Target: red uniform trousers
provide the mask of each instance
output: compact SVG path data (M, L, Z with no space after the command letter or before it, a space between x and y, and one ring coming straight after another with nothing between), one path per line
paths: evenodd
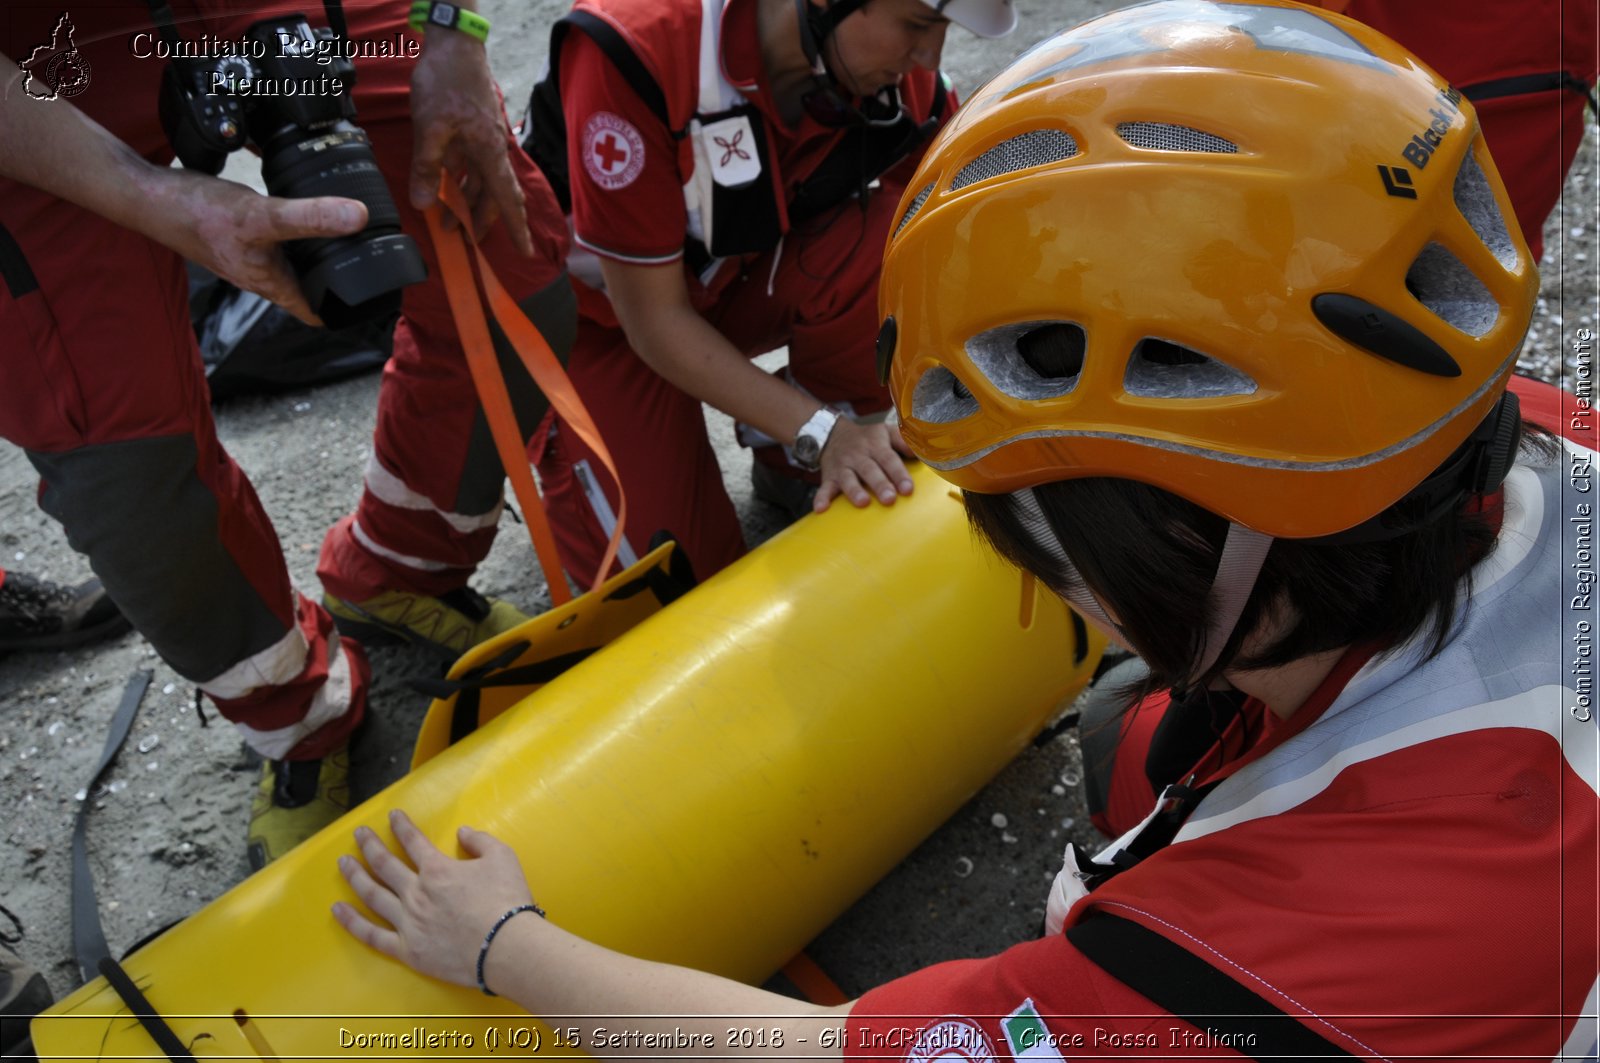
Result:
M876 377L877 281L880 252L887 238L899 190L874 191L865 214L852 202L812 224L790 232L776 251L721 267L738 273L703 315L740 350L752 357L788 344L788 379L823 403L846 403L857 416L885 411L891 401ZM626 492L627 516L624 539L632 554L643 554L657 531L669 531L686 553L698 578L705 579L740 557L747 549L707 432L703 404L666 381L638 358L621 329L583 315L568 370L609 448ZM567 573L585 587L594 579L617 509L617 491L597 459L577 436L552 415L549 434L535 443L535 456ZM777 447L758 447L755 458L799 477ZM597 512L598 499L585 490L596 482L603 488L605 512Z
M176 670L199 684L263 755L295 759L320 756L344 741L364 712L367 667L358 646L340 643L325 610L290 587L277 536L250 483L217 440L196 342L189 324L185 265L176 253L32 187L0 180L0 330L7 352L0 396L0 435L22 446L42 475L41 505L59 520L124 612ZM472 464L486 440L421 217L408 206L410 60L358 59L357 108L408 232L423 251L431 279L408 289L381 393L377 437L360 508L330 533L319 570L332 593L359 599L393 586L436 593L462 584L493 538L502 472ZM77 106L154 163L173 158L157 119L157 87L166 62L149 54L155 35L140 4L74 5L75 41L91 71L88 87L70 101L40 101L39 106ZM560 288L566 236L554 198L519 150L511 152L526 193L538 257L524 260L500 232L486 246L508 289L517 298ZM249 24L275 11L304 10L314 25L324 22L318 5L181 3L173 4L182 37L237 40ZM49 41L61 7L11 3L0 20L0 47L20 62ZM352 38L384 41L403 29L406 5L398 0L377 6L346 5Z

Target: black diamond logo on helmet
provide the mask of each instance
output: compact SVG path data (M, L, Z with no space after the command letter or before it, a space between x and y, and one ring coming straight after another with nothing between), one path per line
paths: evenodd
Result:
M1412 199L1417 199L1417 193L1412 186L1413 182L1410 172L1401 167L1391 167L1379 165L1378 169L1387 193L1391 196Z

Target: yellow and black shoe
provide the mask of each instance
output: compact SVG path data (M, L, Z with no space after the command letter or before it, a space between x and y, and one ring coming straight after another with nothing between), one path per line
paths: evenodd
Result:
M369 644L402 641L428 648L453 661L479 643L526 622L530 617L503 599L488 598L467 586L436 597L404 591L389 591L357 603L326 594L323 601L341 633Z
M259 870L333 822L349 808L349 750L345 747L319 760L295 761L263 761L261 776L252 804L247 843L248 859L253 870Z

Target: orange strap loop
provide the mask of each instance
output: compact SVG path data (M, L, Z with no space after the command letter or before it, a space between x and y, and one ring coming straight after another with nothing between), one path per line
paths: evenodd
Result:
M846 1003L850 999L806 952L801 952L794 957L781 969L784 976L813 1004L830 1007Z
M460 223L457 229L445 231L439 206L428 208L425 216L438 257L447 296L496 447L526 519L526 525L555 606L572 600L549 522L530 469L525 448L497 360L467 250L470 245L478 267L477 276L494 317L525 367L565 424L592 449L619 489L617 521L592 585L600 585L619 549L626 518L626 502L615 465L594 423L549 344L505 290L475 243L470 243L471 213L459 188L447 176L441 181L440 198Z

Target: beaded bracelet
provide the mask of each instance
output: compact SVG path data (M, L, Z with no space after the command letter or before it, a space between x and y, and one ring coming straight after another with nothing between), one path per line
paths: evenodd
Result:
M545 911L535 903L528 903L509 909L496 920L485 936L478 955L476 969L478 987L486 996L494 996L498 995L486 985L484 977L485 966L489 948L498 933L507 922L519 914L530 911L542 918L546 917Z

